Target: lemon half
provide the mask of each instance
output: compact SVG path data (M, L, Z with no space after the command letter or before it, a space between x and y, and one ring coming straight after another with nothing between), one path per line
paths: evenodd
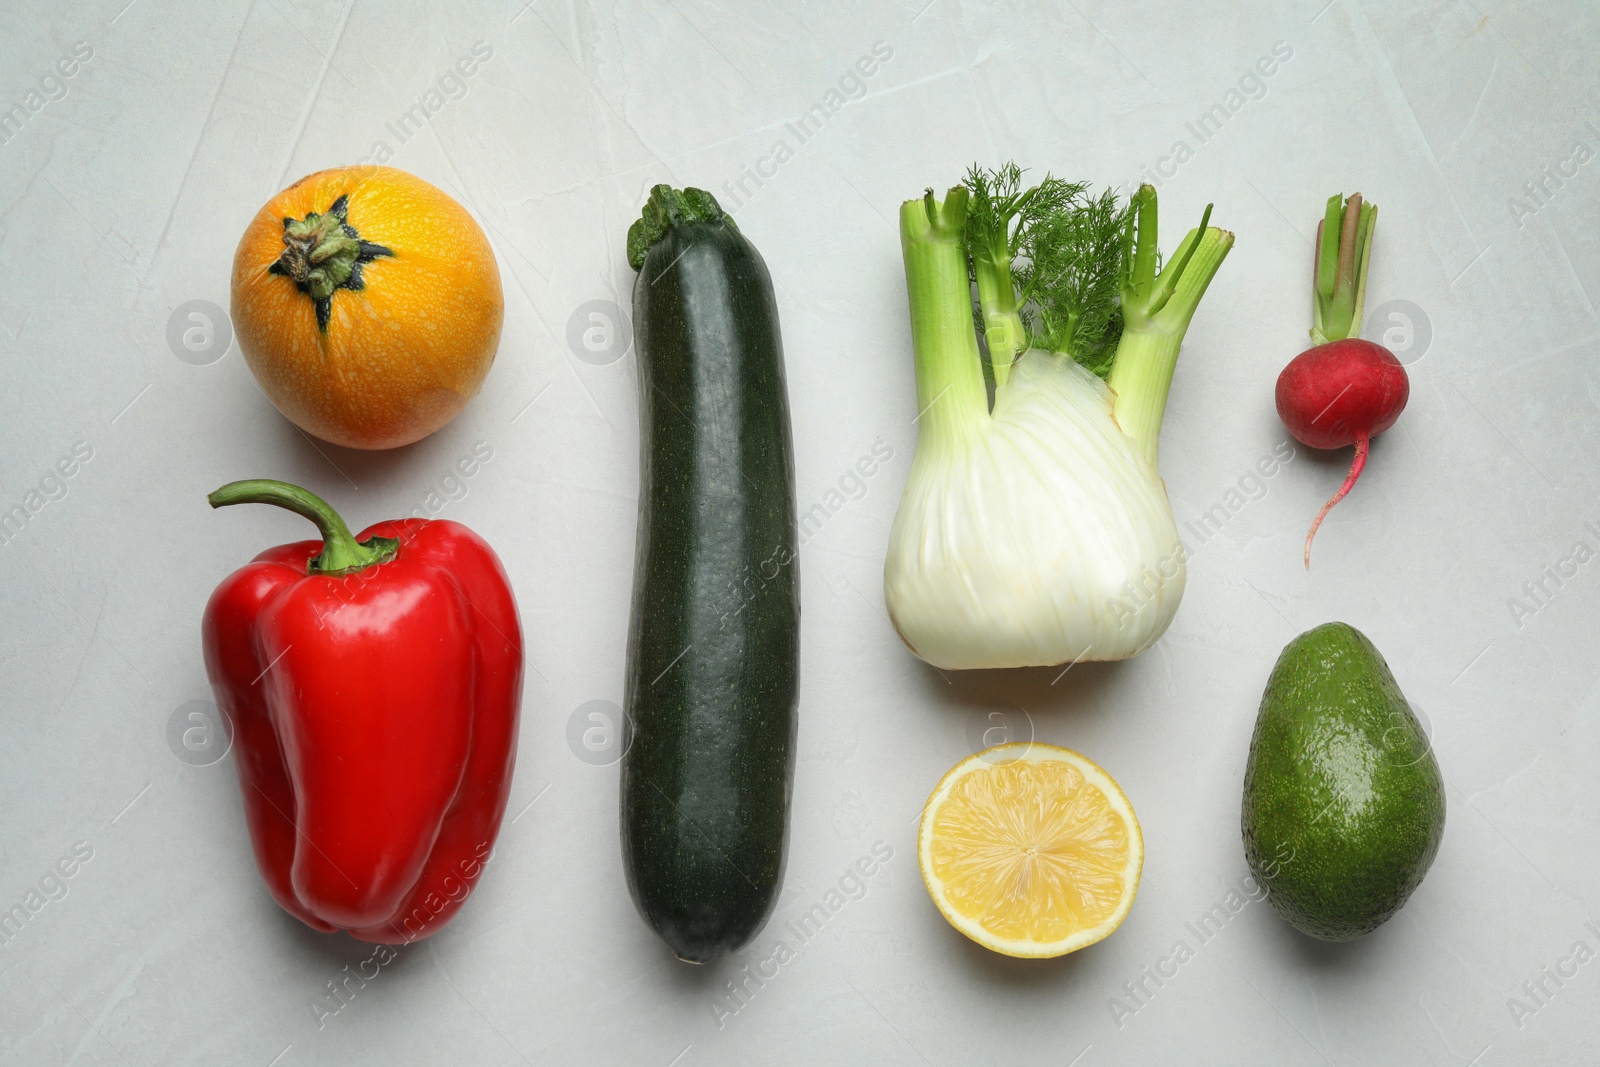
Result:
M919 835L919 864L934 905L957 930L988 949L1014 957L1045 958L1067 954L1105 938L1123 922L1135 900L1143 861L1143 836L1131 804L1119 786L1101 767L1075 751L1056 746L1023 742L992 747L960 762L939 782L924 808Z

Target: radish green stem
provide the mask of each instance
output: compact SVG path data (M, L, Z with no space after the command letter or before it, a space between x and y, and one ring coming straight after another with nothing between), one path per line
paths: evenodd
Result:
M1314 322L1310 337L1318 344L1359 336L1373 233L1378 209L1356 193L1346 200L1339 194L1330 197L1317 237L1314 294Z
M1356 288L1351 329L1347 336L1359 336L1363 319L1364 300L1366 291L1373 235L1375 228L1377 205L1363 202L1359 241L1359 265L1357 269Z

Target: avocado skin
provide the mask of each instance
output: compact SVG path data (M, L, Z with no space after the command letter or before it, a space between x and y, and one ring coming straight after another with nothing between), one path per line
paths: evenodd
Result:
M1430 745L1381 654L1359 630L1334 621L1305 632L1285 646L1269 678L1254 731L1244 780L1242 827L1247 862L1275 910L1296 929L1321 940L1345 942L1371 932L1400 910L1434 861L1444 831L1446 803L1442 778Z

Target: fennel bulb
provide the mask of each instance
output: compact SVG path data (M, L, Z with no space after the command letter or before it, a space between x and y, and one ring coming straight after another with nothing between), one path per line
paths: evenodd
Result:
M1012 167L991 174L975 171L941 203L931 194L902 206L901 222L917 373L919 442L892 530L885 566L885 595L892 623L911 650L936 667L954 669L1029 666L1127 658L1148 648L1164 632L1176 612L1185 584L1184 553L1156 462L1159 428L1182 336L1204 291L1232 244L1232 234L1204 226L1190 232L1167 267L1157 272L1155 190L1143 186L1127 210L1053 179L1019 194L1019 171ZM968 257L996 384L991 413L973 323Z

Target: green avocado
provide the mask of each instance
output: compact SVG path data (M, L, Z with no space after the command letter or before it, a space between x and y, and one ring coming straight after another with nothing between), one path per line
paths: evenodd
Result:
M1421 882L1435 858L1444 830L1446 803L1442 778L1428 739L1383 658L1366 636L1346 623L1332 622L1303 633L1286 646L1272 671L1259 710L1244 779L1242 826L1247 863L1280 917L1305 934L1328 941L1352 940L1377 928L1397 912Z

